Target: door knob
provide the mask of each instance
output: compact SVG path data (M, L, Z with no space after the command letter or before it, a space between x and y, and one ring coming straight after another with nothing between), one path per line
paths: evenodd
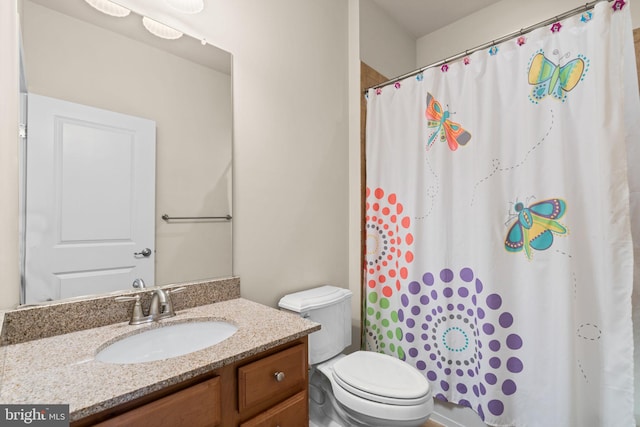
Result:
M141 255L144 257L148 257L150 256L152 252L151 249L147 248L146 248L139 252L134 252L134 255L137 256Z

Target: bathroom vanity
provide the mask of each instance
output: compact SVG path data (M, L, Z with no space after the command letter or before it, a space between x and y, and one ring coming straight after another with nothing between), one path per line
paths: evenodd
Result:
M304 426L308 421L307 374L307 338L305 337L228 365L188 381L168 387L150 395L117 406L73 422L71 426L126 426L130 425L155 427L162 426L240 426L244 427L263 426Z
M20 332L16 318L5 317L0 355L4 361L1 376L0 402L20 404L70 404L71 426L99 425L104 426L240 426L247 427L268 425L297 426L307 425L308 415L307 385L308 381L307 335L321 328L317 323L238 297L194 307L181 308L189 298L189 290L181 301L176 298L177 316L148 324L133 326L126 321L16 343L26 332ZM95 359L96 354L105 347L125 337L176 323L222 321L236 325L237 331L223 341L209 347L176 357L148 362L123 364L103 362ZM193 290L194 295L202 296L200 290ZM23 320L28 321L29 312Z

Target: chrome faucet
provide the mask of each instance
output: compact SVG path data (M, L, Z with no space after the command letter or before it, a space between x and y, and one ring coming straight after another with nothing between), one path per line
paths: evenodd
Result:
M172 304L170 295L170 291L165 291L162 289L155 289L152 293L152 297L149 310L149 316L152 316L159 320L160 319L175 316Z
M171 298L171 294L183 291L187 288L184 287L177 287L179 288L167 289L156 288L151 291L151 301L149 307L148 314L145 316L140 300L140 295L115 297L115 301L135 301L134 306L129 324L136 325L157 321L166 318L172 317L176 315L173 306ZM144 281L141 286L144 288Z

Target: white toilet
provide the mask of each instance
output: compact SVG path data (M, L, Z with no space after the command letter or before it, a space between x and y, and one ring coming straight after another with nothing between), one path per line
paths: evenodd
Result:
M425 377L416 369L403 361L384 354L366 351L359 351L346 355L340 353L351 343L351 291L333 286L322 286L284 296L279 303L280 307L321 324L322 329L309 335L310 389L310 426L327 427L367 426L402 427L420 426L428 419L433 409L433 401L429 384Z

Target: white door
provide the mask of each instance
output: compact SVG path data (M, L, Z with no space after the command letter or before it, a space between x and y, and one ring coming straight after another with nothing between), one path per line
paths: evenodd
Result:
M25 304L131 288L134 278L143 278L149 285L154 283L155 175L155 122L43 96L28 94L28 111L26 183Z

